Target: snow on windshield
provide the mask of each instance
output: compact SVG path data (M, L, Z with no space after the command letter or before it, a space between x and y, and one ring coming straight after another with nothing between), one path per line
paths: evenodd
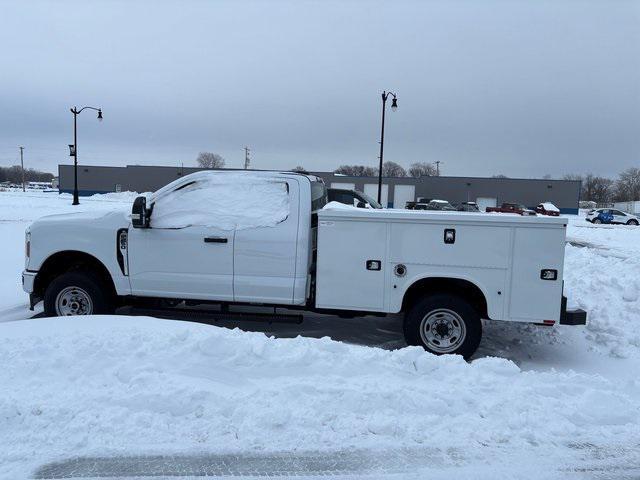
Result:
M155 201L151 218L151 228L182 228L195 225L215 227L225 230L271 227L286 219L289 214L289 198L286 182L242 174L226 174L201 177L192 183L160 196Z

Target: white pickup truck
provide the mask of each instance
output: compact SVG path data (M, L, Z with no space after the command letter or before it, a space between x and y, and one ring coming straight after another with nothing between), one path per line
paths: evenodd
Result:
M230 305L259 305L354 316L403 313L406 342L437 354L457 353L469 358L479 346L483 319L545 324L586 324L586 314L583 310L567 311L562 285L566 219L554 217L530 217L460 212L358 209L327 202L326 185L315 176L286 172L206 172L184 176L150 195L137 197L130 212L93 212L47 216L35 222L26 230L26 264L22 279L32 307L43 299L45 312L51 316L111 313L118 306L154 301L170 307L185 304L215 305L228 313Z

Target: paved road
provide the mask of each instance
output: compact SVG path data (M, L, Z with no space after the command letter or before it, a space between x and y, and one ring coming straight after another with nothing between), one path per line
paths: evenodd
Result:
M34 474L35 479L79 479L202 478L282 478L309 479L328 476L334 479L424 479L475 478L490 479L498 478L555 479L640 479L640 460L637 446L622 450L575 444L550 450L545 447L532 447L525 452L516 450L467 445L456 448L439 448L427 447L381 450L367 450L357 449L328 452L317 451L303 452L241 453L187 455L151 455L108 457L79 457L43 465Z

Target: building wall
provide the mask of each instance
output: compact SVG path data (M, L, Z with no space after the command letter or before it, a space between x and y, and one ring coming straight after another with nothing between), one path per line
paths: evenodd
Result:
M419 179L409 178L384 178L383 183L386 187L383 196L387 207L402 208L406 207L395 203L404 203L411 186L415 188L414 197L438 198L455 203L467 201L476 201L482 197L492 199L499 205L503 202L511 202L520 203L532 208L543 202L548 201L554 204L564 213L577 213L581 181L530 179L489 178L475 177L423 177ZM150 166L139 166L131 165L126 167L78 166L78 179L79 191L81 195L112 192L117 190L142 192L153 191L182 176L201 169L190 167ZM377 177L354 177L337 175L325 172L313 172L324 179L327 186L343 184L347 187L356 189L377 196ZM59 192L73 192L73 165L59 165ZM396 185L402 185L402 196L404 201L396 202Z
M640 201L629 201L625 202L618 202L614 203L614 208L628 213L635 214L640 214Z
M536 207L539 203L548 201L554 204L564 213L577 213L581 185L581 181L530 179L486 178L478 177L423 177L419 179L405 178L383 178L383 184L388 185L387 207L402 208L406 205L395 205L395 185L415 185L415 197L435 198L446 200L452 203L475 201L479 198L495 198L497 206L504 202L520 203L531 208ZM377 178L371 177L355 177L318 173L324 179L328 186L335 185L342 183L355 185L355 189L365 191L365 184L376 184L374 191L377 192Z

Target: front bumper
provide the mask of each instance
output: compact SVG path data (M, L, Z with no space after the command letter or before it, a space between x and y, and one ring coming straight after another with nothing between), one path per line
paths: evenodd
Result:
M561 312L559 324L564 325L586 325L587 312L581 309L567 310L567 299L563 294L561 305Z
M34 284L37 273L31 271L25 270L22 274L22 282L23 290L27 293L31 294L34 290Z
M34 311L34 306L42 300L39 296L34 293L35 288L34 287L35 280L38 272L36 272L25 270L22 274L22 283L24 291L29 294L30 304L30 309Z

